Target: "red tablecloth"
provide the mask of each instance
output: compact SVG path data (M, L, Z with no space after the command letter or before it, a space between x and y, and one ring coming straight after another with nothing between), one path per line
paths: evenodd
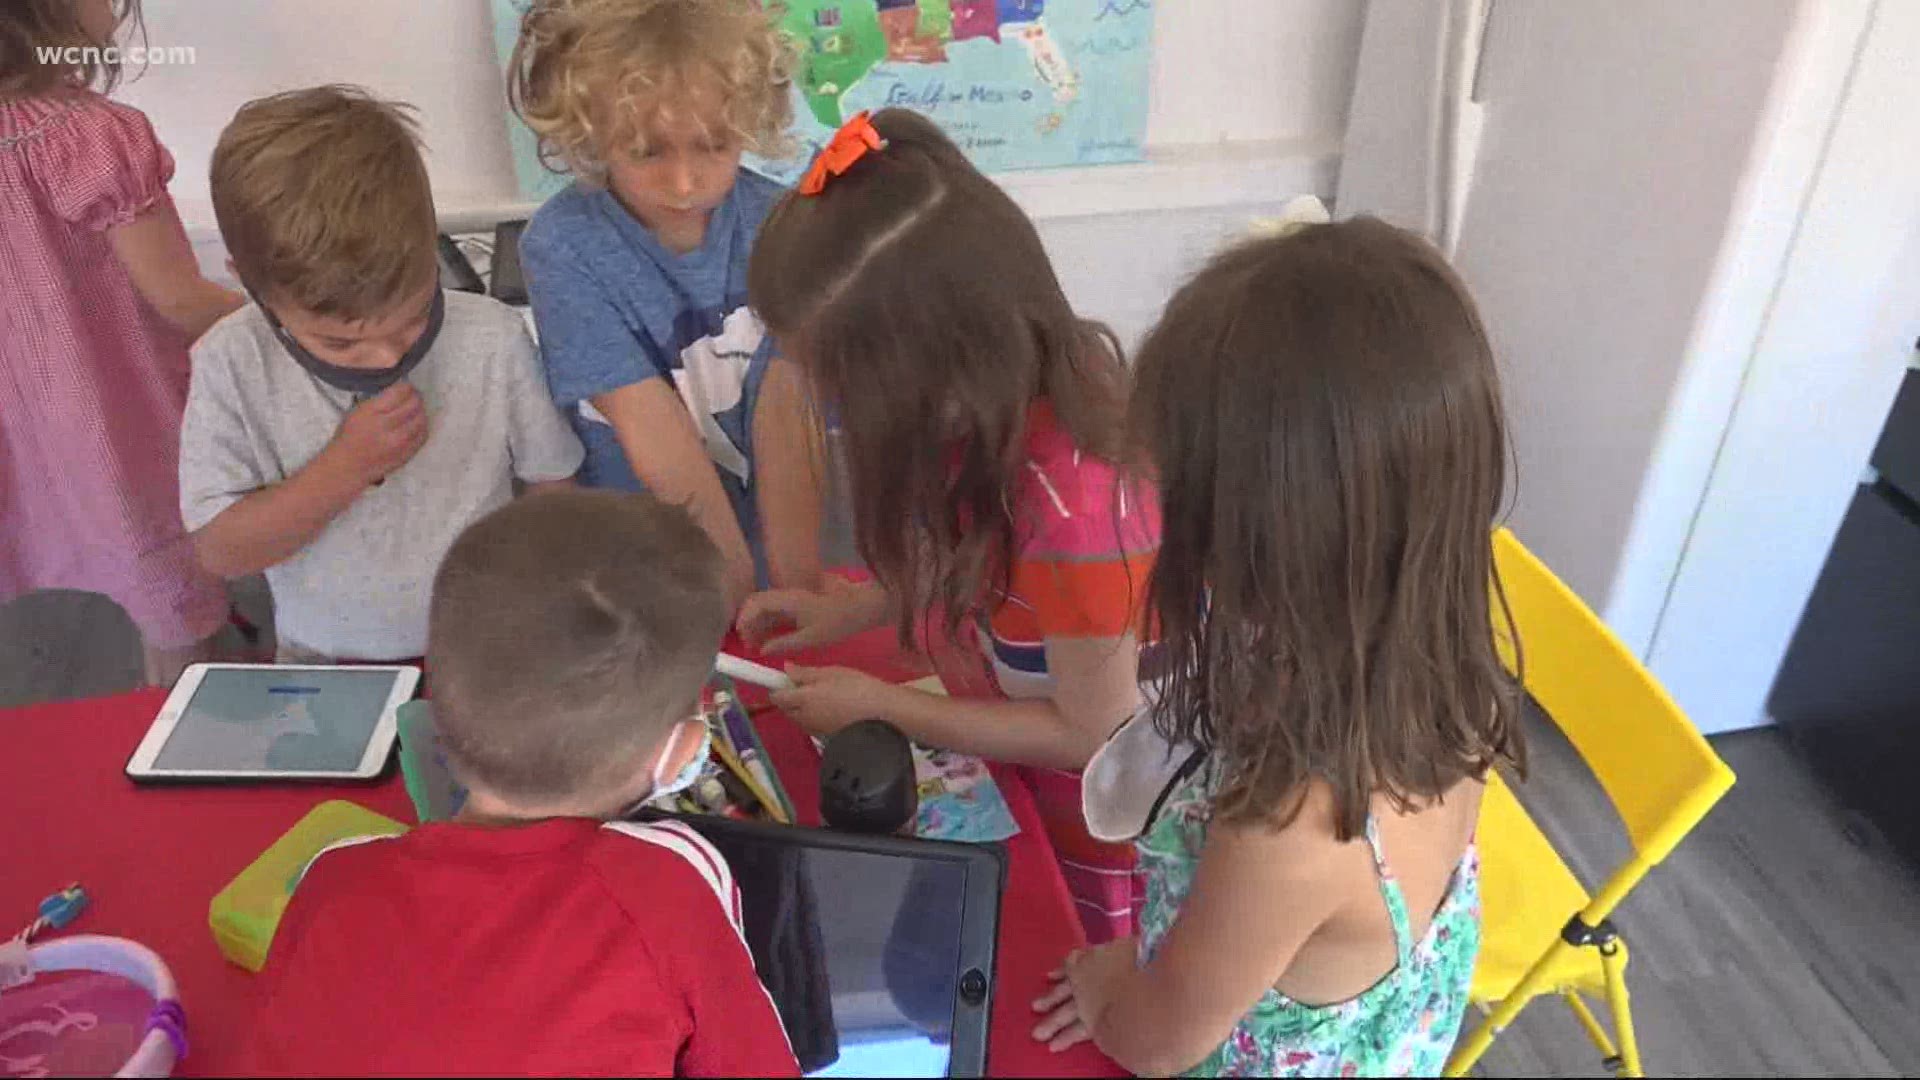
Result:
M228 1075L248 1018L255 976L223 960L207 928L208 905L213 895L319 801L341 797L409 823L414 815L398 776L377 785L140 787L129 782L121 770L166 696L159 690L0 712L0 936L30 921L40 898L76 880L85 886L94 904L70 930L128 937L158 951L180 984L193 1048L182 1075ZM1015 778L996 773L1023 832L1007 843L1009 873L1003 906L990 1064L996 1075L1122 1075L1117 1067L1086 1045L1056 1056L1031 1041L1031 1002L1047 985L1046 973L1083 934L1029 793ZM817 821L817 755L803 733L777 713L762 713L755 719L804 821ZM840 663L891 676L911 675L885 633L876 633L807 659Z

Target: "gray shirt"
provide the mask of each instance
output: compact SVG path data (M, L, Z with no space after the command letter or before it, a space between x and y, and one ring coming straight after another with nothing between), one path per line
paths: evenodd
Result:
M426 404L428 441L408 463L365 493L327 526L307 548L267 571L281 641L340 658L387 661L424 655L431 581L447 549L467 524L511 500L513 478L532 483L571 478L582 464L583 448L547 392L534 346L518 313L491 298L449 291L443 327L431 350L407 377ZM259 307L250 304L218 323L196 345L180 455L182 515L189 530L200 529L247 494L287 479L310 461L331 441L353 398L311 376L280 346Z

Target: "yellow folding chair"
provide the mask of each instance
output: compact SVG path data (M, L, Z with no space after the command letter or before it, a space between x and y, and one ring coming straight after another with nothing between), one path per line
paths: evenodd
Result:
M1626 944L1608 918L1632 888L1679 843L1733 784L1734 776L1659 684L1586 605L1504 528L1494 535L1495 561L1520 640L1525 687L1577 749L1619 814L1634 852L1594 896L1589 894L1498 775L1489 781L1478 826L1483 916L1482 945L1469 997L1487 1015L1456 1047L1446 1066L1446 1076L1462 1076L1474 1066L1494 1039L1535 996L1561 995L1613 1071L1622 1076L1643 1076L1625 982ZM1581 993L1605 995L1615 1032L1611 1037ZM1501 651L1510 668L1516 667L1512 642L1496 612Z

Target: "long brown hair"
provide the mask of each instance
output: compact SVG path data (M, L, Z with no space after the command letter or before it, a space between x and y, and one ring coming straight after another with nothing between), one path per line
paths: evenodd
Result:
M1017 486L1028 410L1044 397L1082 453L1112 459L1120 455L1124 385L1120 346L1108 329L1074 315L1032 223L1000 188L978 171L932 121L906 110L888 109L872 118L888 146L868 154L816 196L790 194L772 212L757 238L748 279L752 305L810 377L820 407L843 431L858 548L877 579L902 603L900 633L907 640L917 613L940 605L949 635L996 590L1005 590L1017 539L1010 503Z
M1148 598L1166 644L1169 673L1153 717L1163 735L1210 750L1222 771L1214 805L1228 821L1289 823L1315 778L1332 787L1340 840L1361 834L1376 792L1407 811L1500 763L1523 764L1518 690L1496 653L1490 585L1498 596L1490 531L1501 510L1508 452L1497 370L1477 312L1462 283L1430 244L1374 219L1361 219L1243 244L1219 256L1177 295L1138 356L1132 424L1159 475L1165 534Z
M98 54L84 53L89 58L73 64L44 64L39 54L40 49L101 48L113 42L94 40L84 29L75 0L7 0L0 4L0 99L35 96L58 90L92 88L108 94L118 85L122 66L91 58ZM144 36L141 0L112 0L117 27L133 22Z

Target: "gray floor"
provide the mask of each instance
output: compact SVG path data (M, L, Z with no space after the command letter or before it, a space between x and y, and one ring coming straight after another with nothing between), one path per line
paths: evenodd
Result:
M1773 730L1759 730L1718 737L1714 746L1739 777L1736 787L1670 859L1629 896L1615 919L1633 949L1628 978L1645 1064L1654 1075L1910 1075L1920 1071L1920 878L1855 824ZM1582 879L1596 884L1628 851L1617 820L1570 745L1542 721L1530 733L1535 772L1521 796ZM1481 1070L1488 1075L1605 1075L1570 1013L1557 1001L1541 1000L1494 1045Z
M1920 1074L1920 881L1858 832L1773 731L1722 737L1716 745L1741 779L1729 797L1667 863L1628 900L1617 920L1634 948L1629 974L1644 1057L1654 1075L1757 1074ZM0 609L0 706L113 692L131 687L139 679L138 638L114 604L83 593L32 595ZM1597 882L1626 850L1610 810L1568 744L1542 726L1534 736L1535 774L1523 795L1583 879ZM1497 1042L1482 1067L1487 1075L1605 1075L1569 1014L1554 1001L1541 1001ZM240 589L241 607L265 626L271 621L266 598L257 582Z

